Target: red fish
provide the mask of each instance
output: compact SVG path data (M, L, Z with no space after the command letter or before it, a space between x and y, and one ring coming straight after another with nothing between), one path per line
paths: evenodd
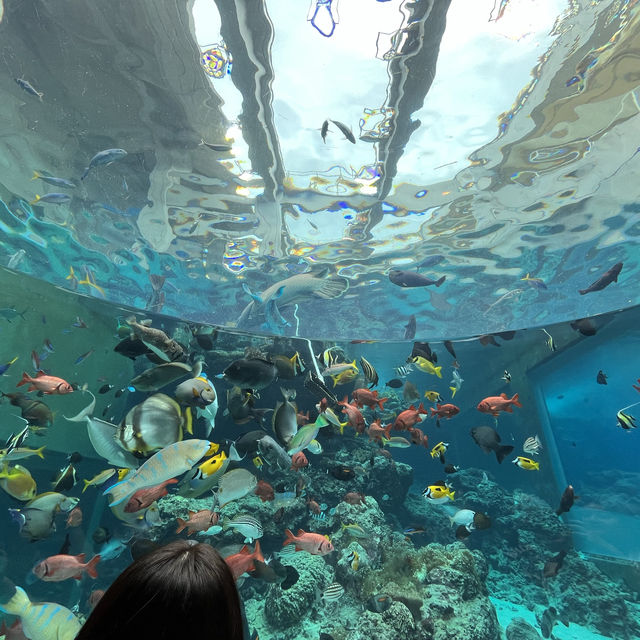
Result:
M342 412L346 414L350 425L354 427L355 431L360 434L364 432L366 425L364 418L362 414L356 405L348 403L348 398L346 395L342 401L337 404L343 407Z
M310 420L309 411L307 411L306 414L299 412L296 414L297 424L298 426L302 426L306 425L309 421Z
M361 388L353 391L352 400L358 408L362 408L365 405L372 409L377 407L381 410L383 410L384 404L389 398L378 398L378 391L370 391L369 389Z
M460 409L453 404L437 404L435 409L430 407L431 416L438 416L438 418L445 418L450 419L459 413Z
M187 531L187 535L191 535L192 533L204 531L217 524L219 519L219 514L208 509L196 512L190 510L188 513L188 521L177 517L178 527L175 533L181 533L186 527Z
M55 582L62 581L70 578L74 578L80 580L84 571L91 577L95 579L98 575L95 568L100 559L100 555L96 555L87 563L85 563L85 554L83 553L77 556L65 555L59 555L51 556L38 564L33 568L33 572L40 580Z
M247 545L243 546L239 552L225 558L225 561L231 570L233 575L236 580L244 574L255 570L254 559L264 563L265 561L260 549L260 545L258 540L256 540L255 548L252 553Z
M30 377L26 372L23 372L23 376L21 380L16 386L20 386L29 383L30 385L27 391L37 390L42 392L47 395L56 394L65 394L73 392L73 387L67 382L60 378L46 375L43 371L39 370L34 378Z
M305 455L301 450L292 456L291 463L292 461L291 470L297 471L302 468L308 466L308 461Z
M334 547L328 538L321 534L317 533L309 532L299 529L296 537L288 528L284 531L286 537L283 543L283 547L289 544L295 543L296 547L296 551L304 550L314 555L325 555L333 551Z
M411 442L416 445L421 445L424 437L425 437L423 431L416 427L411 427L408 429L410 436Z
M383 437L387 439L390 437L390 432L393 425L391 423L383 427L381 423L380 418L370 424L367 433L370 440L381 442Z
M275 496L273 487L267 482L263 480L259 480L256 487L254 491L255 494L260 497L261 501L265 502L274 500Z
M498 416L500 411L504 411L512 413L512 405L519 407L522 407L519 401L517 392L510 400L504 392L499 396L487 397L480 402L477 407L477 410L484 413L488 413L496 417Z
M318 515L321 513L321 509L319 504L314 500L308 500L307 502L307 506L310 512L314 514Z
M130 513L136 512L150 506L153 502L162 497L168 495L166 487L168 485L177 483L178 479L172 478L158 485L141 489L135 492L128 501L124 509L125 512Z
M365 504L366 506L365 494L357 492L349 492L343 497L343 501L351 505L358 505Z
M70 511L66 521L66 527L75 527L79 526L82 522L83 516L81 509L78 507L76 507Z
M393 430L406 430L410 427L412 427L417 423L422 421L420 414L428 415L428 411L424 407L421 402L417 410L413 404L407 410L403 411L397 416L393 425Z

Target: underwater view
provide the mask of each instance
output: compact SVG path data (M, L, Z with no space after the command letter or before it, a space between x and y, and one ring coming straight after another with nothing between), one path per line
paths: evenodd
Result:
M244 640L640 640L640 252L639 3L635 0L109 0L0 0L0 519L0 640L72 640L123 572L177 539L217 552L239 592ZM126 638L127 620L113 620L113 637Z

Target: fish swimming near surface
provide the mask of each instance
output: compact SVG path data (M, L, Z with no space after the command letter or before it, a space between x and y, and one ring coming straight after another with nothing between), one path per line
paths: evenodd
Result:
M35 171L31 180L39 179L47 183L57 187L76 188L77 185L73 182L69 180L62 178L52 176L43 172Z
M20 617L24 635L31 640L73 640L81 629L81 624L72 612L65 607L56 603L46 602L32 603L24 590L20 586L15 586L13 595L5 602L0 602L0 611Z
M417 272L392 269L389 273L389 278L392 283L398 286L405 288L425 287L432 285L439 287L443 284L447 276L443 276L436 280L431 279Z
M80 180L84 180L87 176L92 168L104 165L108 165L127 156L127 152L122 149L115 148L113 149L107 149L99 152L92 157L88 165L85 169Z
M330 121L338 128L348 141L355 145L356 142L355 137L350 129L344 124L338 121L332 120Z
M133 315L126 318L126 323L131 328L132 338L137 337L152 351L165 362L172 362L183 357L184 351L181 345L171 338L162 330L151 327L151 320L147 319L138 323L135 316Z
M14 78L15 82L27 93L33 96L38 98L41 102L44 95L44 93L36 90L31 83L23 78Z
M593 292L602 290L603 289L613 282L617 282L620 273L623 267L623 263L618 261L612 268L607 271L599 278L585 289L579 290L579 294L584 295Z
M589 318L583 318L570 323L571 328L585 336L591 336L596 335L597 331L597 327L593 320Z
M326 277L326 271L315 275L310 273L298 274L274 284L258 295L262 301L262 305L253 300L245 307L236 324L239 327L263 306L282 289L281 293L277 299L279 307L302 302L309 298L315 297L323 299L331 299L339 297L345 293L350 286L347 279L336 276Z
M417 325L416 320L416 316L412 314L409 318L408 322L404 327L405 330L404 337L405 340L412 340L415 338Z
M327 118L323 123L320 130L322 139L324 144L326 144L326 138L328 131L329 124L329 120Z
M72 199L71 195L64 193L49 193L42 196L36 194L36 197L28 204L32 205L44 203L45 204L55 204L60 205L69 203Z
M494 452L496 456L498 463L501 463L505 457L513 451L514 447L510 445L502 445L500 437L496 430L488 426L479 426L471 429L470 433L473 439L485 453L489 453Z

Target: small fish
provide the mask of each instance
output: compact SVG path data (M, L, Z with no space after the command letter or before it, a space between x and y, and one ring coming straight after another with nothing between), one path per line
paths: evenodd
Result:
M444 455L449 447L449 443L441 442L434 446L430 453L431 457L434 458L438 457L441 463L445 465L445 459Z
M500 378L503 380L507 383L510 383L512 378L510 373L505 369L504 372L503 376Z
M424 287L434 285L439 288L446 280L446 276L442 276L438 279L434 280L417 272L400 270L396 269L391 269L388 275L390 281L394 284L401 287L406 288Z
M417 535L420 534L425 533L425 529L422 527L408 527L403 530L403 534L407 536Z
M82 523L83 515L81 509L78 507L76 507L70 511L66 521L66 528L80 526Z
M442 398L440 394L436 391L432 390L427 390L429 391L425 391L424 396L426 398L431 402L442 402Z
M321 599L326 602L333 602L339 600L343 596L345 591L343 586L339 583L333 582L323 591Z
M452 373L453 377L449 384L451 385L449 387L452 392L452 398L454 398L456 394L461 388L462 384L464 381L455 368Z
M640 392L640 378L635 381L639 384L638 385L634 384L632 384L632 386L636 391Z
M397 378L394 378L386 383L386 386L392 388L400 388L404 385L403 381Z
M531 277L529 273L527 271L527 274L519 280L524 281L538 289L546 290L547 289L546 285L541 278Z
M438 503L446 502L448 500L454 500L455 495L455 491L451 491L451 486L442 481L440 481L426 487L422 492L423 497L431 502Z
M51 204L55 204L60 205L69 203L72 199L70 195L62 193L57 193L49 193L42 196L36 194L35 199L28 204L32 205L40 203Z
M563 513L569 512L574 503L575 499L577 499L580 497L575 495L573 485L568 485L565 489L561 497L559 506L555 513L559 516Z
M323 123L320 131L323 142L324 143L326 144L326 138L328 131L329 124L329 120L325 120Z
M547 330L543 328L541 329L547 336L547 338L545 342L549 348L552 352L556 352L557 348L554 340L552 336L546 331Z
M27 253L24 249L20 249L10 256L7 266L10 269L17 269L17 268Z
M2 365L0 365L0 375L2 375L9 369L11 365L17 361L18 357L19 356L17 356L13 358L13 359Z
M360 357L360 363L366 380L369 384L369 388L372 388L378 384L379 378L376 370L364 357Z
M596 380L598 384L605 385L607 385L607 379L608 375L604 374L602 370L599 370Z
M635 422L635 418L631 415L623 412L623 410L619 410L616 415L619 426L625 430L629 431L634 428L638 428Z
M451 474L455 473L460 470L460 467L456 465L449 463L444 468L445 473Z
M539 438L536 434L534 437L530 437L526 439L523 445L523 451L531 455L538 455L543 448Z
M91 349L85 353L80 355L74 362L75 365L79 364L85 360L87 358L94 353L94 349Z
M47 183L57 187L76 188L76 184L66 179L43 174L37 171L34 171L34 174L31 180L39 179Z
M56 492L68 491L72 489L77 482L77 473L75 467L71 463L64 467L56 474L52 483L53 491Z
M545 562L543 569L543 575L545 578L558 576L557 575L559 571L562 566L564 559L568 552L562 549L558 554L551 559Z
M339 121L331 120L332 123L335 124L345 137L345 138L353 144L357 143L356 142L355 138L351 130L345 125Z
M603 289L613 282L617 282L620 273L623 267L623 263L621 262L615 264L612 268L607 271L597 280L585 289L579 290L580 295L584 295L591 292L599 291Z
M359 567L359 560L360 558L358 553L354 549L349 554L346 559L350 566L353 571L357 571Z
M85 322L78 316L77 315L72 325L73 327L80 328L88 328Z
M122 149L108 149L99 152L92 157L81 178L82 181L86 178L92 168L103 165L108 165L127 156L127 152Z
M404 327L405 330L404 337L405 340L412 340L415 338L416 330L416 315L410 315L408 323Z
M396 367L395 366L394 371L398 376L402 378L407 377L412 370L411 366L400 365L402 366Z
M512 462L521 468L530 471L539 470L540 463L529 458L521 456L517 456Z
M42 103L43 93L36 90L31 83L26 80L22 78L15 78L15 82L26 92L33 96L38 98Z
M104 394L114 388L114 385L110 384L104 384L98 391L99 394Z
M426 268L432 267L442 262L446 258L442 255L437 254L435 255L429 256L417 265L416 266L417 269Z

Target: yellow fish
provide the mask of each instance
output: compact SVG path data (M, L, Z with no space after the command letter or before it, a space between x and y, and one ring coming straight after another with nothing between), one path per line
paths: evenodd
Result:
M441 442L434 446L430 453L431 457L434 458L439 457L442 462L444 462L444 454L446 453L449 443Z
M350 565L353 571L357 571L359 567L359 555L354 549L347 557L347 561Z
M440 394L436 391L429 390L425 392L424 397L428 399L431 402L442 402L442 398Z
M10 495L18 500L26 501L34 498L37 492L36 483L27 469L17 464L10 469L6 463L0 473L0 486Z
M422 495L427 499L433 502L439 503L448 500L446 499L454 500L455 491L451 491L451 487L442 481L428 486L423 490Z
M426 359L421 356L416 356L410 361L422 371L436 376L442 378L441 372L442 366L435 366L431 361Z
M539 470L539 462L533 460L522 456L517 456L512 462L521 468L528 470Z
M348 369L338 374L331 376L333 381L333 385L334 387L341 384L345 384L354 380L357 376L359 372L358 368L354 364L353 368Z
M223 465L227 458L227 454L223 451L218 454L206 460L201 464L198 467L201 475L198 477L207 477L212 475L218 471Z

